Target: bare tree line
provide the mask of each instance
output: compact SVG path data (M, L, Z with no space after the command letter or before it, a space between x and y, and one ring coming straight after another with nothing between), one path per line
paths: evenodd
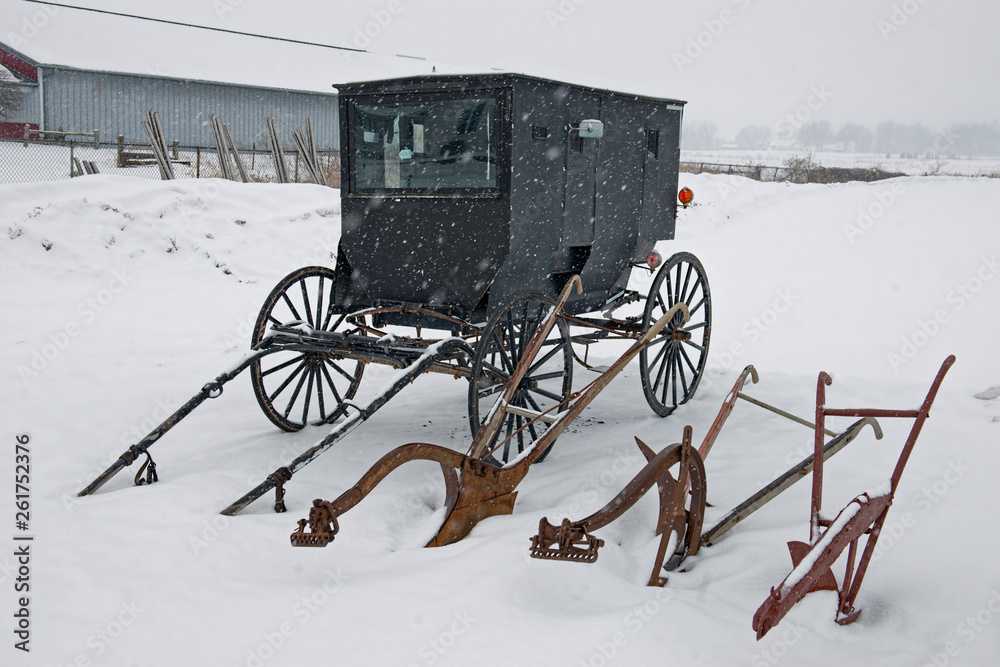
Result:
M712 150L729 147L752 150L799 147L817 150L830 149L848 152L941 157L969 157L1000 156L1000 123L957 123L937 131L919 123L910 124L887 121L879 123L872 129L853 122L844 123L835 129L829 121L821 120L803 123L792 136L776 136L776 132L768 125L746 125L731 139L720 136L716 124L710 121L685 122L682 138L682 148L689 150Z

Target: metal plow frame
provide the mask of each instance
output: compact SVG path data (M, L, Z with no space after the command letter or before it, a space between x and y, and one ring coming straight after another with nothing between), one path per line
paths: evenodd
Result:
M566 409L553 415L544 413L525 415L523 408L515 408L521 416L549 422L550 426L516 459L501 467L491 464L488 456L502 445L500 429L505 414L512 409L510 403L520 381L533 362L549 332L563 313L563 307L573 288L582 292L580 277L574 276L564 287L552 309L527 344L524 355L465 454L431 444L413 443L401 446L384 456L351 488L332 501L315 500L308 518L300 520L298 529L289 536L292 546L324 546L332 541L339 529L337 519L359 503L379 483L395 469L412 460L430 460L440 464L445 478L447 515L441 527L426 546L440 546L454 543L466 536L478 522L488 517L512 513L518 486L530 468L603 389L679 314L687 321L689 317L685 304L679 303L665 313L615 362L584 389L571 395ZM647 466L646 478L638 484L648 489L661 480L666 454Z

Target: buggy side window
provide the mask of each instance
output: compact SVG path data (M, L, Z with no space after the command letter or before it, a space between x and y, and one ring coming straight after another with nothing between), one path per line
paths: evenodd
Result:
M659 129L647 128L647 153L655 159L658 159Z
M352 181L355 190L408 190L425 191L491 189L497 188L496 98L424 99L401 95L398 100L390 97L371 104L354 103L351 133L353 142Z

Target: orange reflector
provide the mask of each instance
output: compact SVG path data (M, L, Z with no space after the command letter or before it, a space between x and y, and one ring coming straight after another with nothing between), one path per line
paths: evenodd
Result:
M689 205L693 200L694 195L692 190L688 187L684 187L679 191L678 196L679 201L685 206Z

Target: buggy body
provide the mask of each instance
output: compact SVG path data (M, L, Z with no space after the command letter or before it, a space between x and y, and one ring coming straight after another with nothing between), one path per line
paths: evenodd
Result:
M512 295L531 290L553 297L571 275L581 275L584 291L567 302L567 312L576 314L606 309L626 288L631 267L646 260L656 241L674 237L682 102L607 91L514 74L428 76L338 85L340 96L342 163L342 235L338 256L336 302L345 310L392 304L418 304L469 322L482 322ZM392 323L441 327L442 320L424 318L419 323L410 315Z

